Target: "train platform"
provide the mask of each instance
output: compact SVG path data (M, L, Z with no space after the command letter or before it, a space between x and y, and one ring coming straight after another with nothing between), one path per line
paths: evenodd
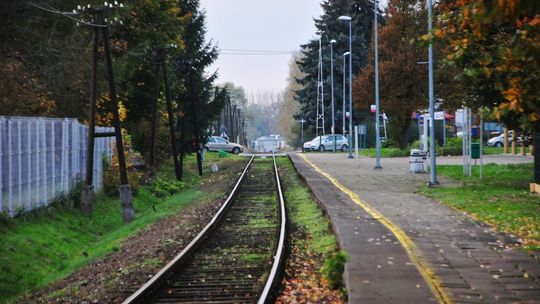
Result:
M290 157L299 173L305 180L331 222L340 246L350 258L346 265L344 275L350 303L540 303L540 263L538 259L511 247L519 241L515 237L496 232L491 227L475 221L465 214L453 210L432 199L416 194L418 187L429 180L429 174L410 174L408 158L383 158L381 171L374 169L375 159L371 158L348 159L345 153L290 153ZM509 156L495 157L489 156L485 163L511 163L532 161L532 157L521 157ZM437 159L438 163L459 164L461 158L445 157ZM452 186L452 182L438 176L442 186Z

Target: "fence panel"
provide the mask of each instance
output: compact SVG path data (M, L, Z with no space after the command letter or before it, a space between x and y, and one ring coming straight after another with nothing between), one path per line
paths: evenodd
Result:
M13 216L21 212L28 211L47 205L57 197L68 194L76 185L79 179L83 179L86 171L86 156L87 126L81 124L75 119L62 119L27 117L14 117L0 116L0 212ZM102 160L103 154L111 160L113 153L114 138L97 138L94 151L94 189L100 189L103 181L103 171ZM97 132L113 132L114 128L96 127Z

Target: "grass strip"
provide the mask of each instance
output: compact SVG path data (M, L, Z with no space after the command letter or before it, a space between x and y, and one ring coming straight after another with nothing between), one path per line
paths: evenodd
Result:
M492 225L497 230L516 235L523 239L523 249L540 252L540 199L538 195L529 192L529 184L533 179L533 164L512 164L506 165L488 164L484 166L484 179L479 179L479 167L474 165L472 177L464 177L462 166L452 165L437 166L438 173L461 182L461 186L457 188L434 188L422 187L421 192L455 209L466 212L474 218Z
M325 256L335 251L337 247L337 242L335 236L331 233L329 224L316 202L312 198L311 193L297 174L291 162L288 158L277 158L279 169L285 174L282 174L282 182L284 185L284 193L290 220L294 227L306 234L306 238L299 240L295 240L300 246L313 253L321 254Z

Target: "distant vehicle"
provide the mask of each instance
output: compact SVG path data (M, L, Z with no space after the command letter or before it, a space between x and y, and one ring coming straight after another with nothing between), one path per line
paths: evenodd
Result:
M304 143L304 151L318 151L323 152L326 150L333 150L334 144L334 136L335 136L335 140L336 150L346 151L348 149L348 145L347 138L342 135L324 135L325 136L318 136L312 140Z
M491 138L487 141L487 145L491 147L501 147L503 146L504 138L504 133L503 133L499 135ZM508 132L509 138L512 138L513 136L513 132L511 131Z
M221 137L215 136L211 136L208 138L208 142L204 145L205 150L208 151L216 151L221 150L233 153L234 154L238 154L242 152L243 152L244 148L241 144L231 143L225 139Z

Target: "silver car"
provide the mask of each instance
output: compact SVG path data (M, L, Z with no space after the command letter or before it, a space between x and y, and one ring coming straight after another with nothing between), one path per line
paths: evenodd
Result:
M244 148L241 144L231 143L225 139L221 137L215 136L210 136L207 143L204 147L206 151L216 151L221 150L229 152L231 152L234 154L238 154L242 152L243 152Z
M345 151L348 149L348 145L347 138L342 135L326 135L322 136L319 136L308 142L304 143L304 151L319 151L323 152L327 150L333 151L334 143L337 150ZM334 142L334 136L335 137L335 144Z

